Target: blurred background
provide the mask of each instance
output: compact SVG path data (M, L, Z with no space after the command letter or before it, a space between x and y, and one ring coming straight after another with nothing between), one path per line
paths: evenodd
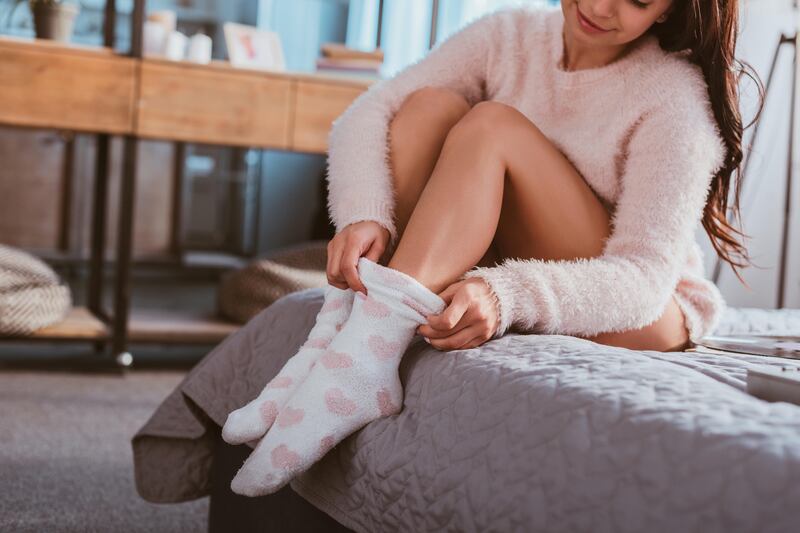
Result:
M546 0L391 0L236 0L228 2L205 0L146 1L145 14L173 12L175 30L186 36L205 34L212 40L209 67L185 71L195 76L184 89L194 92L193 100L179 114L166 103L154 111L156 125L137 139L134 157L125 159L125 136L109 135L106 191L98 191L98 143L104 140L90 126L63 121L64 127L32 127L22 111L0 123L0 243L30 252L50 264L71 290L73 308L87 309L98 320L109 314L106 327L111 335L115 285L114 269L119 247L122 176L133 167L132 222L129 264L129 290L130 340L152 344L162 339L152 331L155 322L171 316L176 339L193 340L192 332L207 325L214 343L247 317L227 309L219 291L226 273L234 284L235 271L261 258L298 248L319 250L319 241L333 236L325 206L325 143L330 121L373 81L389 77L475 17L502 6L518 4L548 5ZM229 21L274 33L279 37L287 73L330 75L354 80L341 91L318 84L318 102L298 109L316 109L321 116L310 117L313 141L287 143L245 135L237 142L235 128L257 128L250 121L274 122L272 115L252 116L257 108L223 102L233 95L226 84L237 83L230 70L222 70L228 59L224 27ZM100 0L81 0L69 37L69 46L80 50L103 49L107 3ZM0 32L11 45L37 37L35 19L27 2L0 0ZM20 79L18 90L27 101L12 105L34 109L34 126L51 124L61 105L59 90L76 86L70 75L32 96ZM115 55L131 54L134 1L115 1L112 48ZM97 228L93 202L105 197L102 277L105 289L91 288L92 240ZM362 65L321 64L325 46L335 44L365 53ZM173 79L161 71L166 81L153 83L158 96L174 90ZM74 87L73 99L95 98L90 89ZM228 110L250 122L232 126ZM9 78L22 78L21 71L8 69ZM52 60L44 58L38 68L50 69ZM217 118L203 123L206 113ZM125 346L115 353L131 353ZM28 347L14 346L14 354ZM262 146L247 144L255 138ZM90 328L104 328L92 321Z
M0 0L0 237L0 245L43 262L66 291L53 295L70 313L34 331L18 329L0 337L0 507L0 530L112 530L139 520L141 530L195 530L205 527L204 501L158 508L137 499L131 482L129 438L194 363L256 313L287 292L324 284L324 243L333 235L325 204L326 137L332 120L373 82L390 77L476 17L507 5L557 6L549 0L152 0L139 4L131 0L66 2L68 13L52 14L53 2ZM701 227L696 236L706 254L706 273L718 284L729 305L739 307L797 307L800 303L800 240L798 236L798 186L794 186L785 211L787 183L797 172L788 150L794 50L789 45L776 48L782 35L797 32L797 9L792 0L744 0L737 57L752 64L765 82L774 60L774 77L740 198L746 242L757 266L744 271L748 290L725 265L718 270L713 249ZM267 73L230 64L229 42L242 36L255 44L277 35L283 68L263 66ZM102 482L80 487L80 506L54 487L89 472ZM88 506L118 505L117 526L106 529L82 511ZM746 124L753 117L756 85L743 81L742 108ZM78 459L54 466L51 457ZM30 475L37 465L52 474ZM81 395L90 389L94 404ZM98 423L106 436L97 440Z

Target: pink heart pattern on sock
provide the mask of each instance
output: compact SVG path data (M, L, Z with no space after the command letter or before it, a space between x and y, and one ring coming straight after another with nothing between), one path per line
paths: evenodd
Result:
M380 389L377 393L377 401L381 416L388 416L399 412L399 406L397 406L392 402L391 395L390 391L384 387Z
M305 410L301 408L293 408L286 406L279 414L277 421L278 426L284 428L294 426L301 422L305 414Z
M332 388L325 392L325 401L328 408L332 413L344 416L350 415L354 413L357 407L356 403L352 400L346 397L341 389L337 388Z
M313 348L324 349L328 347L333 338L334 337L328 337L326 338L309 338L307 341L307 346Z
M252 496L271 493L283 486L289 479L326 455L340 441L370 421L397 414L402 410L404 396L397 366L407 343L424 316L433 312L435 298L402 272L362 262L364 281L370 292L370 296L358 291L349 292L355 299L352 312L344 324L335 325L338 332L323 351L309 358L308 367L313 369L296 390L291 401L292 408L283 407L274 428L268 431L231 484L235 492ZM277 481L266 483L264 478L270 465ZM310 343L321 346L320 338ZM318 336L330 335L332 328ZM302 407L308 416L299 416ZM321 368L315 367L317 361L321 362ZM284 433L286 426L292 427Z
M288 448L285 444L281 444L271 451L271 458L273 467L289 469L298 467L301 463L301 459L300 455Z
M277 376L267 384L266 388L276 389L281 388L287 388L291 385L293 381L291 377L287 376Z
M334 311L341 308L345 305L345 298L336 298L338 299L333 299L325 302L325 303L320 309L319 313L325 313Z
M402 347L402 343L398 342L389 342L381 336L376 334L370 336L368 339L368 345L373 354L380 360L386 361L396 357Z
M327 369L342 368L347 368L353 366L353 360L347 353L341 352L337 352L333 350L327 350L319 359Z
M363 293L357 292L357 297L361 297L364 312L369 316L375 318L384 318L391 315L391 309L387 305L368 296L364 296Z
M277 404L273 400L268 400L263 403L260 408L260 412L262 419L266 425L271 426L278 414Z
M333 435L329 435L321 439L319 448L320 456L324 456L335 444L335 439Z

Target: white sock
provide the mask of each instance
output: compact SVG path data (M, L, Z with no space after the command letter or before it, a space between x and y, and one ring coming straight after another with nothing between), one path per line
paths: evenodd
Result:
M356 293L351 314L324 354L317 359L308 377L295 391L278 414L277 420L251 454L232 481L231 488L235 493L251 496L265 495L277 491L296 475L306 470L343 439L373 420L401 412L403 393L398 371L401 359L416 332L417 326L426 322L426 315L439 313L447 306L440 297L409 275L361 257L358 264L359 275L369 294Z
M316 323L309 333L308 337L297 353L289 359L280 371L264 388L256 398L244 406L230 413L222 429L222 439L231 444L239 444L252 441L263 436L272 424L285 402L308 375L314 362L325 350L343 325L351 312L355 290L349 289L343 290L329 284L325 287L324 302L316 318Z

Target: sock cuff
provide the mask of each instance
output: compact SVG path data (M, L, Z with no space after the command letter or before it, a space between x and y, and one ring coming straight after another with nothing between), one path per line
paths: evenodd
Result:
M324 292L325 300L329 299L333 297L342 296L346 294L347 292L353 290L349 288L347 289L341 289L329 283L325 287Z
M424 307L425 312L429 314L439 314L446 306L444 300L413 277L401 271L381 265L362 256L358 262L359 275L369 292L374 287L384 289L393 289L401 294L409 296L416 302Z

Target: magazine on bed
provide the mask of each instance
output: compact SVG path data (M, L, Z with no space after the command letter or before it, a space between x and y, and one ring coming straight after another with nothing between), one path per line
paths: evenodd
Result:
M700 351L712 353L736 353L777 357L800 360L800 336L768 335L717 335L702 337L690 351Z

